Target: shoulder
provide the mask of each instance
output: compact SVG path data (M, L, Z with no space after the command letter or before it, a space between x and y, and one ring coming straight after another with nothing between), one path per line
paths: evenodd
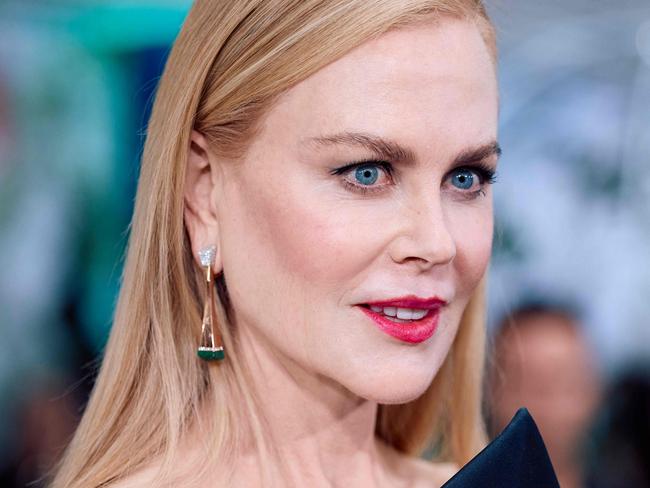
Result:
M429 461L425 459L414 456L410 456L397 451L383 442L379 442L379 452L383 456L386 463L395 478L396 486L407 486L411 488L441 486L453 476L461 468L454 463Z
M424 459L412 457L408 460L409 466L414 475L413 480L413 488L424 487L441 486L459 471L460 467L454 463L428 461Z

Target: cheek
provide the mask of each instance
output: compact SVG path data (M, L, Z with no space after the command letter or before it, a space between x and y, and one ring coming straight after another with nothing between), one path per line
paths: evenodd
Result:
M454 262L455 271L457 275L458 294L468 298L483 276L487 268L491 254L493 237L493 220L491 199L476 207L469 207L453 211L449 223L450 231L454 237L456 244L456 256Z
M357 239L358 229L324 205L314 201L308 202L299 195L293 194L281 200L272 201L265 199L254 206L260 209L254 222L262 229L266 228L262 244L273 256L277 266L283 271L303 282L308 282L313 286L332 284L347 276L353 275L364 266L363 262L369 256L368 243Z
M361 272L376 253L372 249L377 246L359 236L368 235L370 230L349 218L348 213L336 210L329 202L312 189L308 191L299 183L286 180L277 181L268 177L252 178L238 180L229 191L223 232L227 247L224 251L224 270L233 302L239 315L245 314L248 322L263 325L274 323L281 328L282 324L304 322L306 327L312 308L318 308L320 317L330 308L323 306L329 299L334 306L342 295L341 286L351 280Z
M325 298L324 289L337 288L347 279L355 277L371 263L381 245L376 225L368 216L368 209L356 209L353 202L341 202L331 197L335 193L330 189L323 191L314 183L302 178L275 180L268 178L266 187L259 181L242 190L242 209L245 209L245 225L253 235L252 240L267 254L279 274L286 273L299 282L309 284L309 288L319 288L320 299Z

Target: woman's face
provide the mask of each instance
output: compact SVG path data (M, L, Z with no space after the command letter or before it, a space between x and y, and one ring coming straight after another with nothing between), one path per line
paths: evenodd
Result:
M223 162L221 183L214 193L221 262L241 337L255 342L285 367L296 367L340 384L357 395L383 403L402 403L418 397L429 385L451 347L464 308L488 266L493 232L492 195L485 176L497 165L497 87L494 68L487 49L474 23L445 19L436 24L398 29L364 44L285 92L264 118L263 127L240 166ZM384 320L381 327L365 305L407 297L443 299L446 304L422 303L400 304L425 309L427 317L411 322ZM359 161L371 161L357 166L348 166Z

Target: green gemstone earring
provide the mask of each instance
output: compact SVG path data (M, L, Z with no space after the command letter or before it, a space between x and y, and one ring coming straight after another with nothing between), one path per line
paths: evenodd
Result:
M199 251L199 257L201 265L206 271L206 295L202 322L201 341L197 351L198 357L206 361L223 360L225 355L221 336L217 327L215 332L216 318L214 296L214 284L212 268L213 263L216 253L216 246L210 246Z

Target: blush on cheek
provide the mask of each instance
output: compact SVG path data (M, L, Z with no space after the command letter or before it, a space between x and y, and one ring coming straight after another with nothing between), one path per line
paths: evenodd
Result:
M290 195L260 191L247 191L241 202L245 211L242 233L249 234L244 238L263 251L268 265L274 266L276 272L302 277L309 280L318 280L327 270L332 261L331 257L340 251L339 237L335 229L331 227L326 213L315 211L303 202L296 203Z
M344 219L341 214L316 199L297 191L284 194L282 198L278 198L276 194L265 194L261 192L248 202L251 227L256 229L257 237L260 247L272 253L280 272L283 271L310 283L336 283L347 277L354 276L367 267L369 262L377 251L372 239L373 234L366 231L356 218Z
M460 278L459 288L465 290L466 293L471 293L482 277L487 269L491 255L493 235L493 221L491 213L480 212L471 219L459 219L460 224L455 226L453 230L457 246L457 253L455 259L455 266Z

